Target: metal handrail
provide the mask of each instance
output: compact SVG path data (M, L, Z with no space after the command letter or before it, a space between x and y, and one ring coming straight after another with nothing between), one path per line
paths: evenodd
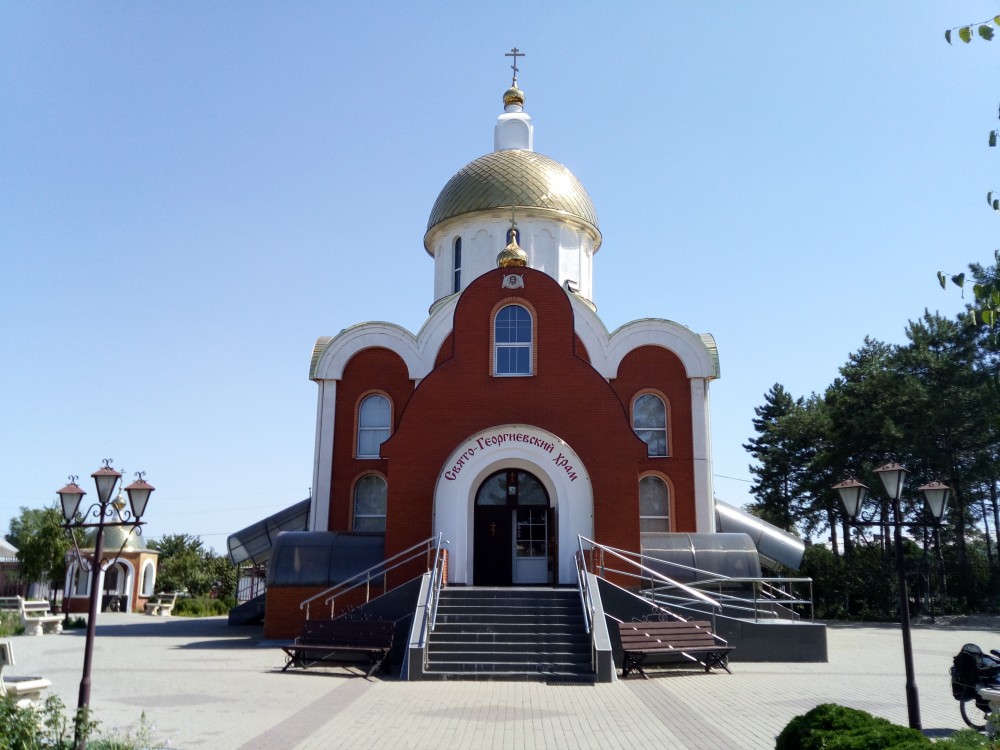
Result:
M703 575L702 580L681 584L631 558L642 557L641 553L617 549L586 540L591 543L600 556L599 568L603 577L609 572L650 583L652 596L667 598L662 589L667 588L684 592L688 598L681 595L672 598L670 606L686 608L691 596L702 602L708 600L721 609L723 601L731 608L752 611L755 622L770 604L770 616L776 619L775 606L790 607L797 605L809 606L809 619L814 622L815 616L811 578L753 577L733 577L702 570L668 560L658 562ZM721 589L723 585L751 583L753 594L752 599L723 593ZM790 584L806 583L809 588L809 598L797 598L772 584ZM606 552L642 572L638 572L607 567ZM718 587L710 598L700 590ZM759 597L765 590L775 598Z
M587 575L585 555L581 541L580 545L581 549L575 554L576 567L578 582L578 588L584 619L585 629L588 636L591 632L594 618L594 611L595 609Z
M364 585L366 589L366 602L370 600L370 587L373 575L382 577L384 590L387 573L416 559L425 552L429 555L431 551L431 545L436 541L440 550L441 534L437 535L430 537L330 587L302 601L298 607L306 609L306 620L310 619L310 606L312 602L323 597L327 597L323 604L330 604L330 616L333 617L335 610L335 598Z
M424 668L428 666L428 656L427 644L429 633L435 630L438 607L441 591L444 585L444 573L447 560L447 550L441 545L449 543L439 534L438 535L433 565L429 573L430 581L426 597L422 604L423 614L420 631L418 645L422 652L422 657ZM422 609L419 601L417 610Z
M721 601L742 603L750 606L741 607L752 611L755 621L759 619L762 611L768 611L772 618L777 618L774 607L792 608L795 604L809 607L809 621L815 621L815 611L812 593L812 579L805 577L786 578L770 577L728 577L724 579L709 579L690 583L691 587L699 589L708 589L715 586L719 586L714 595ZM723 593L720 586L723 584L751 584L752 599ZM775 581L787 584L807 584L809 592L807 598L797 597L774 586ZM656 592L655 585L652 591ZM765 590L769 595L765 596Z
M438 545L431 574L431 580L432 584L430 590L429 628L432 632L436 627L436 622L441 590L444 584L444 574L445 566L444 564L447 560L447 550L442 549L441 542L441 536L439 533L438 540Z
M697 590L664 575L627 557L628 554L634 554L598 543L579 534L580 545L587 541L591 546L591 551L599 550L602 557L601 569L604 569L604 555L609 554L637 568L647 574L651 578L688 592L691 596L715 607L721 608L720 604L710 597Z

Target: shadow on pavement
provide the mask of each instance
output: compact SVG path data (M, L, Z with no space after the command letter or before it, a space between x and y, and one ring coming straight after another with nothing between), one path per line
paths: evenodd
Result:
M222 648L227 644L239 644L256 647L262 640L262 627L258 625L230 626L226 617L190 618L173 617L169 619L159 618L140 618L126 615L129 619L116 622L114 616L102 617L97 624L95 631L97 637L136 638L161 637L187 639L216 639L205 644L205 648L212 643ZM86 636L86 628L63 631L68 635Z

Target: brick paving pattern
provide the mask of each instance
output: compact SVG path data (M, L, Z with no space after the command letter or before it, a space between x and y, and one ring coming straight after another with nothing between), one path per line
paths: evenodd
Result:
M94 657L92 703L97 717L107 726L136 724L142 711L173 748L228 750L317 750L331 746L397 749L442 747L551 749L568 747L613 750L638 747L752 750L773 749L775 737L792 717L826 701L866 710L903 725L907 719L899 626L832 625L828 630L830 662L815 664L742 663L735 651L731 675L689 669L657 672L649 681L634 677L607 685L550 684L527 682L440 682L408 683L387 679L366 681L355 672L338 668L280 673L284 655L277 647L261 642L260 627L229 628L223 618L192 620L102 613ZM967 641L1000 648L997 630L918 626L912 634L924 732L935 738L963 727L947 681L951 658ZM16 666L6 670L15 675L40 675L52 681L53 689L71 708L76 702L82 665L83 630L60 634L13 638Z

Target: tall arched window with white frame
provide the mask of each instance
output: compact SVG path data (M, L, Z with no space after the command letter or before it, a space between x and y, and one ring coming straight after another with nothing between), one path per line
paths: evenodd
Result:
M643 393L633 401L632 412L633 428L637 436L647 444L647 455L651 457L668 456L667 423L667 411L664 401L658 396L652 393Z
M532 318L530 312L520 305L513 304L504 307L497 313L494 324L494 374L498 376L527 376L532 374Z
M388 398L380 394L372 394L363 399L359 407L357 453L357 458L380 458L380 445L389 437L391 429L391 405Z

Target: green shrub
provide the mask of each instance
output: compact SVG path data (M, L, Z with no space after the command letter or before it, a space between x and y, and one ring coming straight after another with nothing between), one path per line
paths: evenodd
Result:
M42 706L18 706L11 696L0 696L0 750L72 750L75 746L75 729L79 726L82 739L86 740L89 750L163 750L168 745L156 737L154 728L143 713L137 726L115 729L97 735L98 722L92 719L89 711L77 711L75 719L71 722L65 712L65 706L57 695L50 695Z
M157 738L155 734L155 728L149 721L143 712L137 725L128 727L102 735L96 740L88 743L88 750L160 750L167 747L167 744Z
M191 597L189 598L178 598L172 610L172 615L188 617L204 617L224 615L228 614L230 608L226 601L210 597Z
M20 621L19 613L12 611L5 610L0 612L0 637L7 637L21 634L25 631Z
M822 704L803 715L795 717L777 737L776 750L887 750L925 750L933 745L920 731L900 726L862 711L833 704Z
M74 728L78 725L82 739L87 740L93 733L98 723L92 720L88 711L78 710L72 723L64 712L65 707L58 695L50 695L41 706L29 705L19 707L12 696L0 696L0 750L71 750L74 746Z
M964 729L957 732L950 737L946 739L937 740L934 744L935 750L976 750L990 748L996 749L997 745L991 743L983 734L971 729Z

